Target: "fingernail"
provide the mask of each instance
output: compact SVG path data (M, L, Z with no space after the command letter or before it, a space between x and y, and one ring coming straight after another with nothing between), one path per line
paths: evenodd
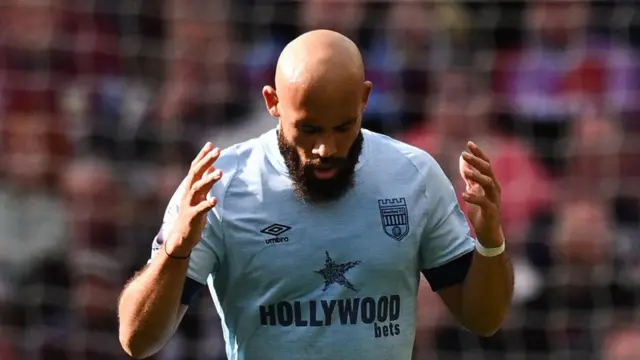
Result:
M207 142L204 147L206 149L211 149L209 148L213 145L209 142Z
M222 171L220 169L216 169L212 174L212 177L220 177L222 175Z
M213 154L217 156L220 152L221 151L220 148L216 147L217 148L214 148L212 152L213 152Z

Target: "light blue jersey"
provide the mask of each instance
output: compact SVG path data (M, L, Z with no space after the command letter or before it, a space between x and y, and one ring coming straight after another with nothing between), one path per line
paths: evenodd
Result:
M218 198L218 204L208 215L208 222L201 241L192 251L183 301L188 302L193 284L207 284L222 321L229 360L346 359L411 360L416 323L417 292L422 270L435 290L461 282L466 274L474 244L465 218L459 207L452 185L434 159L425 152L385 136L364 130L363 150L356 168L355 185L342 199L326 204L306 204L296 199L278 143L275 129L258 138L231 147L223 151L215 166L223 170L223 177L209 194ZM180 193L179 188L167 208L162 230L154 244L155 251L177 215Z

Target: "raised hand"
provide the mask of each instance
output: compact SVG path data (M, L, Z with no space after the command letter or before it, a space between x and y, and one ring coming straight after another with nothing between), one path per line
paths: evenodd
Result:
M179 208L179 215L170 232L169 240L165 246L168 254L177 257L187 257L200 240L206 221L207 213L218 203L215 198L208 199L207 195L215 184L222 176L222 171L215 168L214 163L220 155L220 148L213 148L212 143L207 143L193 161L188 174L182 186L182 195Z
M466 184L466 189L462 196L463 200L469 204L467 215L481 244L485 247L491 248L501 246L504 240L501 227L500 214L501 191L499 183L493 172L489 157L473 142L468 142L467 146L470 152L463 152L459 161L459 171Z

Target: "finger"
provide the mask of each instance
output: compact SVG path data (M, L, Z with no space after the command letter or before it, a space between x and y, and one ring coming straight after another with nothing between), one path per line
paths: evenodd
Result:
M495 183L491 177L482 174L476 169L470 169L468 168L464 170L465 179L473 181L480 185L489 199L494 202L498 201L499 193L496 188Z
M208 168L212 166L215 161L216 161L220 154L220 148L215 148L208 153L197 163L195 167L191 169L193 176L192 183L196 182L202 178L204 173Z
M192 162L191 166L193 167L194 166L211 150L212 146L213 145L209 142L207 142L200 151L197 156L196 156Z
M188 188L196 181L195 177L195 173L194 169L197 167L201 160L207 156L211 152L212 148L212 144L208 141L191 163L189 171L186 178L186 184Z
M216 169L214 165L211 165L210 167L206 169L202 176L203 177L205 177L214 172Z
M479 184L484 188L485 187L493 186L493 180L489 177L480 173L477 169L473 168L468 168L464 169L464 176L465 180L470 180Z
M203 177L199 180L192 186L191 193L191 204L197 203L201 200L206 197L206 194L210 191L213 186L222 176L222 172L220 169L216 169L211 173Z
M211 209L217 205L217 199L214 197L210 199L206 199L199 203L194 207L194 209L198 214L202 214L206 213L211 210Z
M462 198L465 202L469 204L476 205L484 209L487 209L493 205L489 199L485 196L471 193L467 192L463 192L465 193L462 193Z
M197 185L199 181L207 177L213 173L216 169L214 165L210 165L205 171L200 178L201 179L194 178L194 180L191 186L191 189L194 189L194 193L198 190L196 190L193 188L200 185Z
M465 151L462 155L463 160L473 167L479 170L483 174L488 176L494 178L493 170L492 169L491 164L477 156L471 154Z
M467 144L467 146L471 152L473 154L490 164L491 162L489 156L482 150L473 142L469 141Z

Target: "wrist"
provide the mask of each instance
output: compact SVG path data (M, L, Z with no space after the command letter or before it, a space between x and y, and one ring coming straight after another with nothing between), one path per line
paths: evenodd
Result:
M482 234L485 236L478 236L475 246L476 252L485 257L494 257L504 253L506 249L504 236L501 227L495 231L488 234Z
M502 246L505 244L505 240L503 232L501 228L489 233L477 234L477 240L476 242L480 245L485 248L497 248Z
M166 255L171 258L178 258L185 259L189 257L191 253L192 248L188 246L184 246L181 242L171 239L171 241L167 241L164 245L164 250Z
M485 247L478 241L476 241L475 248L477 253L484 257L494 257L500 255L505 252L506 248L504 241L500 246L489 248Z

